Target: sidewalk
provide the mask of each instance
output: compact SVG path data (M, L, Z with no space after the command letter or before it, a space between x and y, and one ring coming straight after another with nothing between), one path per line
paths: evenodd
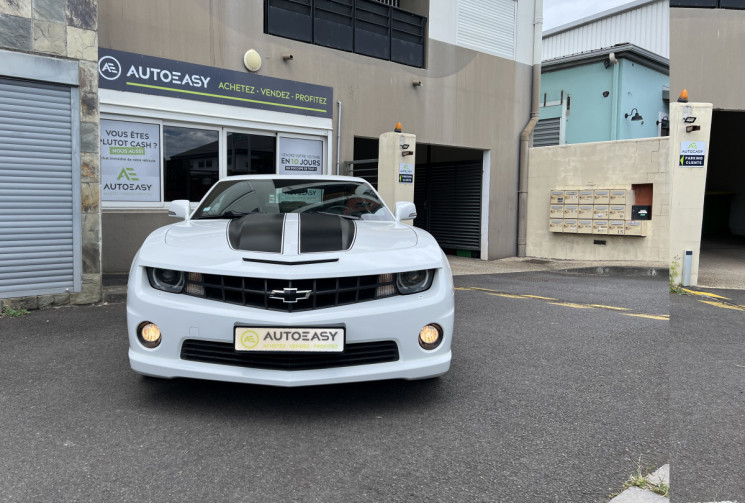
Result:
M667 278L668 270L668 263L649 261L644 262L636 261L592 261L541 259L528 257L511 257L490 261L453 256L448 256L453 275L484 274L493 274L542 271L571 270L575 272L584 272L590 274L621 274L625 272L629 275L662 275Z

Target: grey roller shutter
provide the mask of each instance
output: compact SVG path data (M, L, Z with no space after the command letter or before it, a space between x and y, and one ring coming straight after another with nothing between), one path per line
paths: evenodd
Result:
M552 119L542 119L538 121L534 130L533 146L536 147L560 145L560 118L554 118Z
M73 141L77 134L77 121L72 111L73 91L71 87L0 78L0 298L65 292L79 289L79 210L76 206L79 197L78 176L74 172L78 153Z

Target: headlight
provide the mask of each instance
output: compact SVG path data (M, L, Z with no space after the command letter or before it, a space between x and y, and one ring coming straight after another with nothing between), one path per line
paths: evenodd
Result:
M150 285L156 289L172 293L182 293L184 286L184 272L166 269L152 268L147 268L147 273Z
M434 274L433 275L433 270L420 270L416 271L412 271L399 273L396 276L396 285L399 291L399 293L404 295L418 293L428 289L431 286Z

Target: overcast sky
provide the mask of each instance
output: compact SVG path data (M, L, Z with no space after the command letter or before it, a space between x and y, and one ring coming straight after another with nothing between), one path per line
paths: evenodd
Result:
M629 3L634 0L544 0L544 22L543 27L545 31L571 22L615 7L621 5Z

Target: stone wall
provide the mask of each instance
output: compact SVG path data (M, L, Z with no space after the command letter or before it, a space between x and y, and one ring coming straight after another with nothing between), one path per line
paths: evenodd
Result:
M24 53L61 58L78 62L79 72L80 119L81 221L82 261L82 290L75 293L1 300L2 307L34 309L66 304L85 304L97 302L101 299L101 258L99 151L99 119L97 62L98 54L98 9L97 0L0 0L0 48Z

